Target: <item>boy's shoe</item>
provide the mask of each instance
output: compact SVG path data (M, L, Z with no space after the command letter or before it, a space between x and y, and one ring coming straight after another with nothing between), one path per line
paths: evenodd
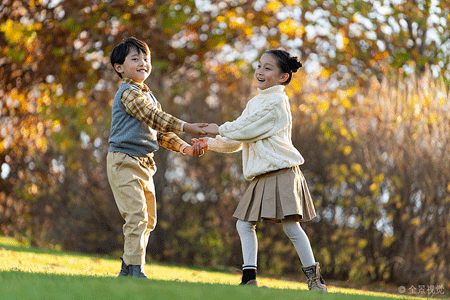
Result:
M144 272L143 267L144 266L138 265L129 265L128 268L129 272L128 276L130 276L138 278L144 278L148 279L148 278Z
M258 286L258 284L257 280L249 280L249 281L245 283L241 282L240 285L245 285L254 286Z
M123 261L122 262L121 270L118 276L120 277L123 276L129 276L129 268L124 262L122 257L119 258Z
M319 263L315 263L317 264L304 268L302 266L302 270L306 277L309 290L317 291L321 291L328 292L327 287L324 280L321 275Z

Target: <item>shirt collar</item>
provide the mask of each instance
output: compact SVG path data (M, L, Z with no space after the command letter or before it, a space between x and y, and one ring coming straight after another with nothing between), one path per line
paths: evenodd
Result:
M138 86L143 92L151 92L148 86L144 83L140 83L133 80L129 78L123 78L122 81L122 83L126 83Z

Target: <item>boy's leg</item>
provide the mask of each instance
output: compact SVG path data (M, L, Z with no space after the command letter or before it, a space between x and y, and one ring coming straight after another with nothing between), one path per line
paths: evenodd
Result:
M156 170L156 166L148 166L144 165L139 161L123 153L113 153L109 152L107 157L108 177L118 209L125 221L123 228L124 240L124 252L123 259L126 265L131 265L142 266L145 262L146 249L150 232L153 230L156 224L156 204L154 186L152 177Z
M242 280L241 284L246 285L257 285L256 279L257 265L257 245L256 226L256 222L249 222L238 220L236 226L241 242L243 258L243 273Z

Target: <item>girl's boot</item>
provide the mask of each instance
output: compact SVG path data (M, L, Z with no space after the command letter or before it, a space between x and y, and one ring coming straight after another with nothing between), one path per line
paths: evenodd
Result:
M328 292L327 287L324 280L321 275L319 263L316 262L316 264L305 268L303 267L302 266L302 270L306 277L309 290L317 291L321 291Z

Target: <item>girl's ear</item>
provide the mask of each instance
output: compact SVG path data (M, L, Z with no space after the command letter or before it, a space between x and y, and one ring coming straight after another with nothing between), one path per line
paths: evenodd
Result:
M284 83L288 80L289 76L289 74L287 73L283 73L280 78L280 81L279 82L283 84Z

